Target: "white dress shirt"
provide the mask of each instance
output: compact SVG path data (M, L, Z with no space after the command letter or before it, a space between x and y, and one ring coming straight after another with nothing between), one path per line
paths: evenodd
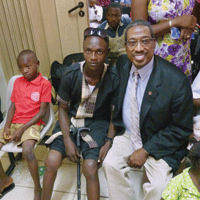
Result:
M90 27L97 28L101 23L101 22L103 15L103 8L100 6L95 5L94 7L89 7L88 12L89 10L89 17L90 23ZM96 15L95 13L96 11Z

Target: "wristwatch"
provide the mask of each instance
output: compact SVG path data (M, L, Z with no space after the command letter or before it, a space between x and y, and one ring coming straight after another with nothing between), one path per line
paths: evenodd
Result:
M113 138L109 137L106 137L105 141L110 141L111 145L113 144Z

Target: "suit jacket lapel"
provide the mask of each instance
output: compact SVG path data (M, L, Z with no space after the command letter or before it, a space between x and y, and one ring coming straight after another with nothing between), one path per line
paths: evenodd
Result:
M156 55L154 59L154 64L153 69L148 82L147 85L144 95L141 108L140 117L140 127L142 127L144 120L148 112L155 100L158 94L159 94L158 87L159 86L161 85L160 74L160 70L158 66L159 66L158 61L156 57Z

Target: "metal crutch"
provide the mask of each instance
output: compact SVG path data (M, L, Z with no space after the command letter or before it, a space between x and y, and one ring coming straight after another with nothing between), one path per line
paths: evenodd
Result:
M77 188L78 192L77 197L78 200L81 200L81 177L80 162L80 158L79 161L77 164ZM82 128L78 128L77 135L77 147L79 154L81 153L80 146L80 135L81 131L90 131L90 129L86 127L80 127Z

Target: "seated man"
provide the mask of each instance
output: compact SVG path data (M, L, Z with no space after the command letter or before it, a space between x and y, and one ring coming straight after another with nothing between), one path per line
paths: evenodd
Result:
M45 161L45 171L43 183L43 200L50 200L57 172L62 163L63 158L67 157L71 162L79 162L80 155L76 146L77 141L76 141L77 128L84 127L88 127L91 131L84 131L81 135L81 149L83 160L82 171L86 178L86 185L88 200L99 200L100 192L98 177L98 169L101 165L112 143L113 133L111 119L111 107L114 111L114 100L118 94L119 80L116 69L104 63L109 51L109 40L105 30L92 28L87 28L84 32L83 52L85 61L70 66L61 80L61 84L58 93L58 99L59 103L58 114L59 119L49 140L57 136L50 145L50 150ZM70 129L76 133L76 134L70 133ZM62 136L60 134L62 130Z
M134 192L136 191L132 186L133 180L130 179L129 172L133 169L136 169L130 173L137 173L138 168L145 172L148 180L144 182L143 176L139 182L143 184L138 187L143 188L144 194L144 200L160 200L162 193L175 172L179 167L181 161L187 153L188 138L192 133L193 106L191 86L188 78L176 66L153 54L156 43L151 25L146 21L142 20L138 20L131 23L127 28L125 34L125 44L128 57L130 61L120 68L120 83L118 103L119 109L118 114L113 113L113 123L118 129L119 136L115 137L112 147L109 151L103 163L103 167L107 178L110 200L127 200L134 199Z
M40 183L37 160L34 154L34 147L36 143L40 140L40 132L43 126L42 117L45 115L48 105L51 101L51 85L49 81L42 77L41 73L38 72L39 64L40 64L35 53L30 50L23 50L19 55L17 59L18 66L21 73L24 77L20 77L15 80L11 97L11 105L9 109L5 126L0 132L0 149L8 142L16 142L22 146L22 154L24 158L28 163L28 167L34 183L34 200L40 200L42 191ZM3 170L1 163L0 165L0 199L8 190L13 189L12 178L7 177Z
M124 53L126 53L124 45L124 36L125 30L128 25L131 21L131 19L122 17L122 8L119 3L114 2L110 4L109 5L106 10L106 19L102 24L98 26L98 28L105 29L107 32L109 36L109 42L110 52L109 57L115 59L120 55Z

